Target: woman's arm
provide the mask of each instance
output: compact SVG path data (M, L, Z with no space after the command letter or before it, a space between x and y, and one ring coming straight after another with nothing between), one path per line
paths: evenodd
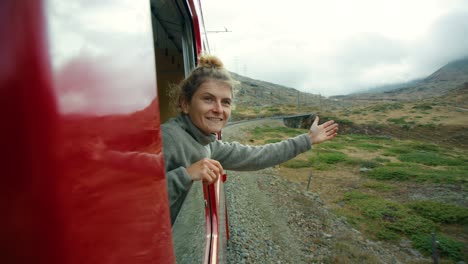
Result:
M303 134L301 135L287 139L277 143L268 144L260 146L254 146L244 145L237 142L229 143L225 143L220 141L212 143L212 158L218 160L225 169L232 170L248 171L249 170L258 170L276 165L286 161L310 149L311 147L311 143L308 134Z
M300 154L310 149L312 144L318 144L331 139L337 135L338 125L333 121L329 121L321 125L317 125L320 118L316 117L308 133L304 134L275 143L258 146L253 146L243 145L239 143L224 143L219 141L212 144L212 158L219 161L225 169L240 170L246 171L249 170L257 170L276 165L291 159Z

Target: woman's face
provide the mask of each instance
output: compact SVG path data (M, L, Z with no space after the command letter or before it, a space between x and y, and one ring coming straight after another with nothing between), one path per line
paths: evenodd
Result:
M203 83L193 95L191 102L182 101L182 111L189 115L196 127L206 134L210 134L219 132L227 122L231 112L232 94L231 86L221 81L210 80Z

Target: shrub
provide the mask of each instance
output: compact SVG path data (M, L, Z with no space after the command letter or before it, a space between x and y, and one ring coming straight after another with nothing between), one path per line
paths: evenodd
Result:
M388 159L380 157L377 157L372 160L379 163L390 162L390 159Z
M384 240L393 241L397 240L401 237L395 232L387 229L380 229L382 230L378 230L376 236L380 239Z
M395 124L398 124L403 125L408 123L406 122L404 117L400 117L402 118L391 118L387 119L387 121Z
M389 162L385 165L389 167L398 167L405 168L420 169L420 166L417 164L410 163L394 162Z
M361 161L360 164L361 167L368 168L376 168L382 165L380 165L380 164L374 161Z
M395 103L391 104L383 104L374 106L369 109L375 112L379 112L383 111L384 112L390 110L394 110L403 108L403 104L399 103Z
M343 144L338 142L331 141L327 141L321 144L320 143L320 147L326 149L328 148L333 149L343 149L347 147Z
M332 117L332 116L327 119L329 120L333 120L337 123L341 125L352 125L354 124L351 120L338 118L336 117Z
M387 192L392 191L396 189L396 187L382 183L378 182L376 183L367 183L363 184L363 186L368 188L383 192Z
M376 135L372 135L354 134L350 134L346 136L348 136L348 140L357 140L368 141L385 140L385 141L392 140L392 138L388 136Z
M427 123L429 124L421 124L417 126L420 127L430 129L436 129L437 127L437 125L432 123Z
M368 177L380 180L389 180L404 181L409 180L412 178L416 177L416 174L411 170L406 169L408 168L396 167L392 167L386 166L384 167L380 167L375 169L371 171L367 174Z
M362 143L356 144L357 147L368 150L377 150L382 148L382 146L381 145L369 143L364 142Z
M414 143L409 145L416 150L425 151L438 152L440 151L440 147L435 144L425 143Z
M413 213L401 204L372 195L357 191L353 191L345 194L343 199L352 209L352 210L361 214L369 225L377 227L374 231L374 235L382 237L386 237L389 239L394 237L393 233L408 236L424 233L429 233L438 228L438 226L431 221Z
M282 165L288 168L301 168L312 167L312 162L311 162L307 160L293 159L283 163L282 164Z
M451 167L448 169L429 169L414 163L393 163L391 162L386 164L386 166L376 168L366 174L367 177L379 180L411 181L418 182L427 182L449 184L460 184L467 187L468 183L466 177L468 170L465 166Z
M395 147L391 147L385 150L384 154L389 155L387 156L392 156L396 154L400 154L409 153L413 151L413 149L412 149L407 146L397 146Z
M392 221L386 222L384 224L386 228L390 229L408 236L415 235L423 233L429 233L439 228L435 223L423 217L416 215L410 214L406 212L399 212L403 214L398 217L396 221Z
M318 160L328 164L334 164L348 160L347 159L347 155L341 152L331 152L329 153L320 153L317 158Z
M349 157L344 161L345 164L353 166L363 166L361 165L367 161L362 159Z
M428 110L432 109L432 106L428 104L419 104L421 105L416 105L411 108L415 109L424 110Z
M463 259L462 251L464 247L463 243L446 236L440 235L436 237L438 242L437 245L437 249L441 257L447 257L455 261L459 261ZM432 234L418 234L412 236L411 239L415 248L428 255L432 254Z
M450 166L463 165L465 161L461 160L458 160L451 158L441 156L435 153L429 152L415 152L411 153L407 153L399 155L398 158L401 161L406 162L410 162L419 163L430 166Z
M270 130L271 131L275 131L283 133L287 135L288 136L296 136L304 133L305 130L303 129L299 129L284 127L277 127Z
M322 162L315 162L314 164L313 162L313 167L315 170L322 171L328 170L334 168L330 165Z
M438 223L455 224L468 224L468 209L461 207L456 205L426 200L428 201L417 201L409 203L408 206L410 208L420 215L426 218Z

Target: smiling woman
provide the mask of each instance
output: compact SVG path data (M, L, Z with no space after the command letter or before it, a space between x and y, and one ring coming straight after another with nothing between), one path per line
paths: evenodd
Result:
M286 161L310 149L312 144L317 144L336 137L338 126L332 120L318 126L318 117L314 122L308 133L276 143L259 146L249 146L236 143L228 143L217 140L217 135L225 125L230 116L233 97L233 88L237 83L230 75L218 58L210 55L200 56L199 64L186 79L181 82L180 87L179 107L181 111L178 116L162 125L162 132L166 174L172 223L174 223L194 180L195 181L202 181L209 184L217 181L224 169L245 171L263 169Z
M211 80L202 84L195 94L190 103L183 99L181 106L185 114L189 114L195 125L207 134L217 133L222 129L228 120L231 110L232 93L231 88L228 84L218 81L211 81Z
M220 132L228 120L231 112L231 106L233 98L233 93L232 89L237 83L223 67L222 63L217 57L207 55L200 58L199 62L199 66L190 77L183 81L181 85L181 94L179 99L179 103L183 113L189 115L196 126L206 134L211 134Z

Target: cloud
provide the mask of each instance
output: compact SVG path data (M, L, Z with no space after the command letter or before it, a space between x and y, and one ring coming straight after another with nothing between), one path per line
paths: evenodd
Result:
M222 59L230 70L246 76L280 84L305 91L325 95L345 94L360 89L425 77L452 60L467 56L468 38L467 26L468 22L468 2L455 0L443 1L434 0L430 1L371 1L363 0L348 2L330 0L326 2L312 0L295 2L288 5L273 1L239 1L228 5L222 1L204 1L204 12L207 28L214 31L217 27L230 29L232 33L209 34L210 43L214 53Z
M440 17L432 26L430 32L422 39L413 46L413 52L411 58L412 62L416 65L415 70L423 74L428 74L447 63L457 59L463 58L468 56L468 12L453 12Z

